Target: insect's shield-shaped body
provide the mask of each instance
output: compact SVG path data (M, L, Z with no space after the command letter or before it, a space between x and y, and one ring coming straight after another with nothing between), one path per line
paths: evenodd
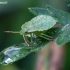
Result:
M56 24L57 20L56 21L53 17L46 15L39 15L35 17L29 21L22 25L21 30L18 32L6 31L6 32L10 33L8 32L13 33L20 33L18 34L23 35L24 41L27 43L25 44L29 44L29 42L27 38L26 39L26 34L28 34L29 33L31 35L30 33L33 33L37 31L37 32L41 32L42 30L42 32L51 28ZM32 39L32 36L31 37ZM43 37L43 36L42 35L42 37Z
M34 18L22 25L20 32L21 36L22 35L27 32L28 34L29 32L42 31L47 30L51 28L55 25L57 21L52 17L47 15L38 15L38 16Z

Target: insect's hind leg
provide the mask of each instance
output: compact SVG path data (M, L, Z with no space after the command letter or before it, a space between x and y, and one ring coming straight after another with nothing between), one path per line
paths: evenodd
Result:
M43 33L41 33L40 37L48 40L53 41L54 37L47 35Z

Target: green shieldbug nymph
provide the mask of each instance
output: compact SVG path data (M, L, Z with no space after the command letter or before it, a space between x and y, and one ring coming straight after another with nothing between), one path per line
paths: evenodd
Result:
M47 30L51 28L56 24L56 20L52 17L47 15L40 15L34 18L22 25L21 29L20 34L24 36L23 37L26 43L28 43L28 39L27 41L25 35L27 33L38 31L42 31ZM48 39L49 39L49 38L48 37Z
M26 32L31 32L38 31L42 31L47 30L51 28L56 24L56 20L52 17L47 15L40 15L34 18L22 25L20 33L22 35Z
M26 36L27 33L31 33L37 31L42 31L47 30L51 28L55 25L57 21L52 17L47 15L38 15L38 16L34 18L22 25L21 30L19 32L10 32L12 33L21 33L19 34L23 35L24 40L27 44L28 42ZM9 33L10 31L5 31Z

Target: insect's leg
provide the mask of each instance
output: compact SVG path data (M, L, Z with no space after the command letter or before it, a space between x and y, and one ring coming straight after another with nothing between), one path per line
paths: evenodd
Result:
M42 35L49 38L54 38L51 36L47 35L43 33L40 34Z
M54 38L48 35L41 33L40 37L41 37L48 40L52 41Z
M31 43L32 47L34 47L32 35L31 33Z
M41 35L40 37L41 37L45 39L52 41L53 39L48 38Z
M30 43L26 36L25 35L24 33L23 36L25 42L29 47L29 43Z

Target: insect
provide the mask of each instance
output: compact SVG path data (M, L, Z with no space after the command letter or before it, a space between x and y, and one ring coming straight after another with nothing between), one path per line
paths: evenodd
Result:
M38 16L34 18L22 25L21 30L18 32L9 31L5 31L5 32L10 33L18 33L22 35L23 35L24 40L27 45L29 42L26 36L28 33L29 35L30 33L31 38L31 44L33 42L32 38L32 34L31 33L35 32L36 31L40 32L46 30L50 29L51 28L55 25L57 21L53 18L51 16L45 15L38 15ZM44 34L42 32L40 36L40 37L50 40L52 40L52 37Z

